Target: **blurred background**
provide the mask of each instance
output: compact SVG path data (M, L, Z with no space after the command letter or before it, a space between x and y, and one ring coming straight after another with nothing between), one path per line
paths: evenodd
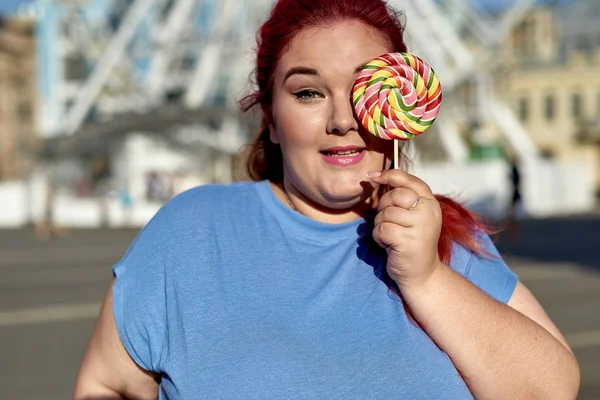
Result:
M199 185L245 179L239 150L253 138L260 117L257 113L239 114L236 101L250 92L256 30L268 14L273 0L0 0L0 355L0 399L68 399L99 307L112 276L110 266L120 258L136 234L165 201L184 190ZM496 240L508 263L538 298L572 345L582 367L581 399L600 399L600 23L600 0L388 0L390 4L406 13L406 35L410 51L428 61L440 76L446 100L434 128L415 140L411 152L412 172L428 182L437 193L450 195L505 228Z

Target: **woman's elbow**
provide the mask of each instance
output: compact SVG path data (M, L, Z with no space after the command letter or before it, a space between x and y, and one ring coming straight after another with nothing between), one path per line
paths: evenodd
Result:
M99 384L78 380L74 391L73 400L122 400L126 398L121 395L110 389Z
M577 360L573 354L569 352L569 360L557 368L557 373L551 378L550 385L547 381L543 386L545 387L540 387L538 393L542 394L535 397L537 398L543 399L572 400L576 400L580 386L580 368Z
M567 367L567 375L568 373L567 383L565 387L564 399L576 399L580 388L581 377L579 364L575 356L571 352L571 361Z

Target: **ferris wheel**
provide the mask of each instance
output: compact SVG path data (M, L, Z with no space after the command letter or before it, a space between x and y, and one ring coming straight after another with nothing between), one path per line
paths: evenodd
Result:
M92 120L113 120L132 115L166 119L160 110L175 108L184 121L174 121L173 135L186 143L211 144L228 153L248 140L236 115L236 100L249 89L246 82L253 65L250 49L254 48L255 33L272 6L272 0L49 0L43 2L60 10L58 17L63 28L61 57L79 59L83 72L77 82L67 82L69 96L64 96L65 106L60 114L60 130L67 135L75 133ZM450 100L436 123L437 137L446 159L455 162L465 162L469 153L464 136L457 127L467 118L481 126L475 136L480 141L490 140L484 128L494 123L514 152L523 157L534 157L538 153L528 134L508 106L496 97L493 88L494 71L503 61L500 47L503 41L533 6L535 0L519 0L500 15L489 15L467 0L388 0L391 5L407 14L406 34L410 49L433 64L443 83L445 93ZM208 124L196 119L186 124L186 115L228 115L222 129L207 129ZM458 93L466 88L477 98L474 107L464 103Z

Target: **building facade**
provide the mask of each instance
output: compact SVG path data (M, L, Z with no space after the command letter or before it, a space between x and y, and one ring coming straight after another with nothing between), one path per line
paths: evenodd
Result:
M498 74L496 81L497 89L509 104L513 105L515 112L545 156L558 159L587 159L596 164L596 188L600 192L600 142L597 128L600 116L600 26L597 22L600 18L600 3L596 0L583 0L565 9L548 6L537 6L522 22L509 38L505 46L505 57L508 67Z
M26 176L35 157L39 143L37 138L35 121L37 92L34 22L24 19L1 19L0 24L0 181L17 180Z

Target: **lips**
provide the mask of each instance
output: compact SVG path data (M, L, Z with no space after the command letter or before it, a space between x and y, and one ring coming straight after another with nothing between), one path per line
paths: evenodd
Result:
M357 146L344 146L342 147L333 147L326 149L320 151L325 162L333 165L342 166L348 166L358 164L364 157L366 153L366 148Z
M360 154L366 147L354 146L336 146L338 147L333 147L325 149L320 151L322 155L329 156L355 156Z

